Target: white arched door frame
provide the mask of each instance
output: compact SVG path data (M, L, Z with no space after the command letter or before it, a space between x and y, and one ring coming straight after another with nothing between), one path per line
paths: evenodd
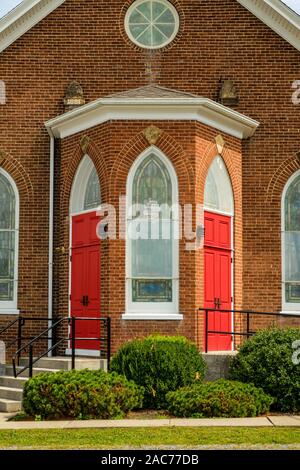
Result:
M230 217L231 221L231 250L232 254L231 273L231 309L234 310L234 291L235 287L234 282L234 268L235 264L234 251L234 218L235 212L234 199L234 195L233 188L230 176L225 162L221 155L217 154L212 161L207 173L205 184L204 195L204 212L214 213L228 217ZM224 166L224 175L225 177L222 182L222 175L217 175L217 179L215 181L216 185L222 185L222 184L228 188L221 187L221 192L223 192L223 197L219 195L218 200L223 202L225 196L230 199L228 205L231 208L227 209L223 209L219 207L215 208L207 204L205 199L206 193L206 185L212 169L217 159L221 159L222 163ZM231 323L233 332L235 331L234 316L234 312L231 315ZM232 342L232 350L234 350L234 342Z
M79 165L73 182L70 199L70 215L74 215L94 211L98 208L87 209L89 210L84 210L85 198L87 187L91 174L95 168L95 166L89 155L86 154L81 161ZM101 187L100 192L101 194Z

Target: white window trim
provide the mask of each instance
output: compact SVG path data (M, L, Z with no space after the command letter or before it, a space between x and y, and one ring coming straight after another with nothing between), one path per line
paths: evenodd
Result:
M281 248L282 270L282 309L281 313L286 315L293 314L300 315L300 303L292 303L286 302L285 295L285 236L284 238L285 230L285 200L287 192L290 186L295 179L300 176L300 170L298 170L290 177L285 186L282 194L281 207Z
M7 315L15 315L19 314L19 310L17 309L18 299L18 270L19 248L19 208L20 206L18 189L13 179L4 169L0 168L0 172L8 181L11 185L13 189L15 197L15 249L14 272L14 296L13 301L0 301L0 314Z
M127 237L128 229L128 214L132 204L132 191L135 174L142 161L147 158L150 154L154 153L165 165L170 175L172 186L172 204L175 205L179 203L178 188L178 179L174 167L168 158L155 146L151 146L144 151L136 160L132 166L128 175L126 193L126 311L121 319L128 320L182 320L182 316L179 312L179 240L174 238L173 243L173 257L172 294L173 302L132 302L132 262L131 245L130 241ZM174 223L174 233L176 233L179 225L179 220L173 219Z
M163 43L157 46L150 46L142 45L139 41L135 39L130 30L129 21L131 14L139 5L143 4L147 0L137 0L129 7L126 13L125 20L125 29L126 33L131 41L136 45L141 48L151 50L161 49L161 48L165 47L173 41L177 35L179 30L180 24L180 20L178 12L173 4L166 0L158 0L158 2L163 4L172 11L175 21L175 26L173 34Z
M126 313L122 315L122 320L128 320L133 321L146 320L153 321L151 320L160 321L180 321L184 319L183 315L179 313L175 314L155 313L148 314L141 312L142 313L137 313L129 314L131 313Z
M85 198L86 191L90 176L95 167L93 162L87 153L83 158L78 167L74 180L72 187L70 201L70 212L72 215L81 214L85 212L87 213L92 211L92 208L85 211L83 210L84 206Z

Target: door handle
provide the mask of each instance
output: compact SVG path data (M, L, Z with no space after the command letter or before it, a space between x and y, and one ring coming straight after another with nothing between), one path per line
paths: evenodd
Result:
M88 306L89 304L89 300L88 295L85 295L82 297L82 301L81 302L83 306Z

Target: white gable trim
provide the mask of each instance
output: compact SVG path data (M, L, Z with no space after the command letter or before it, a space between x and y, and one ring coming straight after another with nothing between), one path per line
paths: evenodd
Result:
M23 2L0 20L0 53L44 18L62 4L66 0L23 0ZM298 15L279 0L236 0L298 50L300 50L300 16Z
M64 138L111 120L170 120L197 121L230 135L241 139L251 137L260 123L235 111L209 99L200 97L198 98L186 98L182 99L166 98L125 98L121 99L109 98L103 98L95 101L57 117L45 123L45 125L50 135L59 138Z
M300 16L279 0L236 0L242 5L268 26L280 36L292 45L300 52Z
M7 15L0 19L0 53L4 50L29 30L37 24L63 3L66 1L64 0L23 0L23 2L16 7L9 13Z

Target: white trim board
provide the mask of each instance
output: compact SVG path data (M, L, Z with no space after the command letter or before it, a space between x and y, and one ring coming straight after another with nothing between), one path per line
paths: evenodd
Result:
M259 126L259 122L246 116L210 99L202 97L160 98L161 97L148 98L144 97L136 98L129 97L125 98L115 97L111 97L101 98L57 117L46 122L45 125L50 135L59 138L64 138L75 134L111 120L152 120L197 121L219 130L225 133L240 139L251 137Z
M182 314L178 313L171 314L171 313L167 314L165 313L147 314L142 312L140 313L124 313L122 316L122 320L139 321L143 320L143 321L147 320L151 321L155 320L156 321L182 321L184 317L183 316Z
M8 47L62 4L66 1L64 0L24 0L19 5L6 15L0 19L0 53ZM300 50L300 16L284 4L279 0L237 0L241 5L247 9L269 27L298 50Z
M275 32L298 50L300 52L300 16L286 5L280 0L237 0L241 5L247 9Z
M0 20L0 53L8 47L28 31L51 13L66 0L24 0L10 12L2 18Z

